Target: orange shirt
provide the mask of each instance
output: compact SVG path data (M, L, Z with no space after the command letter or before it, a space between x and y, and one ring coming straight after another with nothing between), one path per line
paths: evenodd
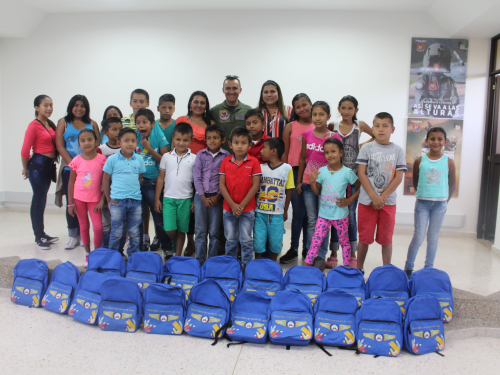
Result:
M206 127L196 125L189 121L188 116L182 116L176 119L176 124L179 124L181 122L189 123L193 130L193 137L192 142L190 146L191 153L196 154L207 147L206 143L205 134Z

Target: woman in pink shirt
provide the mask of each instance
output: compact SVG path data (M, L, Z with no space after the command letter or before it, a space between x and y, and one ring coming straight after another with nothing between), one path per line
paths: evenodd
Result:
M34 102L35 114L36 118L29 124L26 131L21 153L23 167L22 174L25 179L29 179L33 191L33 195L30 209L30 213L35 239L39 249L44 250L50 249L50 243L56 242L59 238L48 236L44 230L44 212L46 205L47 194L50 187L51 181L55 182L56 172L56 166L55 125L49 118L53 111L53 103L51 98L46 95L40 95L35 98ZM34 154L30 154L32 149Z

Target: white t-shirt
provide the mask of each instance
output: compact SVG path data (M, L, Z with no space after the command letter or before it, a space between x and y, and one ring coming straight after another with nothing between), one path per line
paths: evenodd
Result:
M193 197L193 170L196 158L196 155L191 153L189 148L188 152L181 157L177 155L175 148L174 150L163 155L160 164L160 170L165 170L164 191L164 197L176 199L187 199Z
M100 144L99 148L104 156L107 158L112 155L117 153L122 149L119 147L114 147L116 148L111 147L106 143L105 143L101 145Z

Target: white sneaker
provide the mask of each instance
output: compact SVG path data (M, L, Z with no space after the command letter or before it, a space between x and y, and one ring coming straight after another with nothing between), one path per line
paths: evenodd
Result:
M78 238L74 237L70 237L68 242L64 247L65 250L70 250L75 248L79 243Z

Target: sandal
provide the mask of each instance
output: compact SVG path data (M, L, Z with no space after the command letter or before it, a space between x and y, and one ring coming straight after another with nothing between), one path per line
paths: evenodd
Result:
M335 257L328 257L326 263L326 268L332 269L336 267L338 262L337 258Z

